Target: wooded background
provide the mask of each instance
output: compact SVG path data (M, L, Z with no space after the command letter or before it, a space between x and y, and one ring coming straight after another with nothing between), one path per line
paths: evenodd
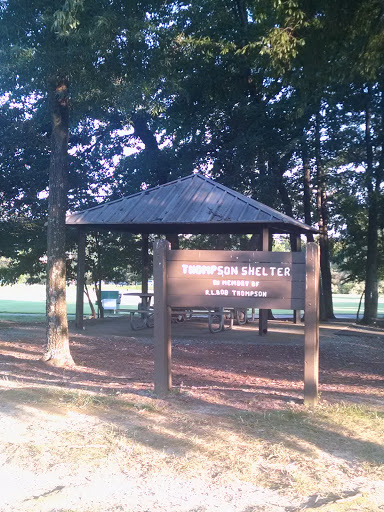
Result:
M70 279L75 241L64 235L65 211L81 209L187 175L197 170L238 191L319 228L324 317L332 318L331 264L346 282L365 283L365 322L369 323L377 316L378 282L383 279L384 203L384 3L379 0L202 0L198 2L169 1L75 0L0 1L0 215L1 279L12 283L24 274L32 281L40 280L48 268L48 302L58 306L59 289L65 286L65 265ZM89 237L87 267L91 280L127 280L127 269L139 274L138 236L98 234ZM246 249L250 239L229 236L220 242L221 247ZM185 248L208 243L201 239L182 239Z

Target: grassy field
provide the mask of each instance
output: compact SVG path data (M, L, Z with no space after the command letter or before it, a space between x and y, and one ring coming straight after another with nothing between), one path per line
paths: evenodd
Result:
M9 319L17 321L31 321L31 314L33 321L42 321L45 317L45 310L46 306L45 299L46 290L44 285L30 285L18 284L13 286L6 286L0 287L0 319ZM76 302L76 286L70 285L67 289L67 311L70 318L75 316ZM134 291L138 287L117 287L106 286L104 290L118 289L121 291ZM91 315L91 310L87 301L86 297L84 297L84 315ZM96 302L95 293L91 292L91 296L94 306Z
M43 319L45 315L45 285L15 285L0 287L0 318L4 318L23 321L25 319L22 315L27 315L27 320L30 320L30 315L33 314L33 319L39 321ZM359 295L346 295L336 294L333 296L334 304L335 314L340 316L347 315L356 316L360 297ZM70 317L75 316L76 290L75 286L69 286L67 290L67 310ZM118 289L123 292L136 291L138 287L120 287L106 286L105 290ZM379 300L379 317L384 317L384 298L382 295ZM90 315L91 311L86 299L84 305L84 315ZM292 314L288 311L276 311L275 314ZM364 302L362 302L360 316L364 313ZM136 305L133 298L132 305L132 309ZM95 304L95 297L93 293L93 301Z

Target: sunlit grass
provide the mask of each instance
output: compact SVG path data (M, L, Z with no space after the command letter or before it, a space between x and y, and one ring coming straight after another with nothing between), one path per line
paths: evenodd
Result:
M39 319L33 319L33 321L43 321L45 316L45 285L34 285L18 284L11 286L4 286L0 287L0 321L6 313L11 315L20 314L32 314L39 315ZM333 298L335 313L336 315L349 314L355 316L357 312L360 299L360 295L334 294ZM73 284L67 287L67 306L68 314L75 315L76 288ZM118 290L122 292L132 292L140 289L140 285L121 286L113 285L106 285L104 290ZM384 296L379 297L379 316L384 316ZM84 312L86 316L92 313L86 300L84 306ZM274 311L277 314L291 315L291 311L285 310L283 311ZM360 314L364 313L364 300L361 306ZM18 317L17 321L24 321L23 317ZM12 316L5 318L12 321ZM95 304L95 299L93 296L93 301Z
M323 498L345 497L346 485L350 491L362 477L377 480L384 479L384 414L372 409L351 405L322 405L312 411L298 405L290 409L265 413L240 411L234 414L203 414L183 405L182 396L173 396L169 402L151 398L86 392L49 387L33 388L0 389L0 400L12 411L14 418L18 415L39 416L39 430L21 439L15 456L21 466L43 471L63 462L74 470L83 467L100 467L112 461L124 472L133 467L144 473L148 471L169 476L174 475L225 483L238 480L269 488L293 497L318 495ZM329 508L326 502L315 510L344 512L344 501L338 501ZM357 503L366 506L367 498L363 495L355 497ZM14 443L5 443L8 449L13 454Z

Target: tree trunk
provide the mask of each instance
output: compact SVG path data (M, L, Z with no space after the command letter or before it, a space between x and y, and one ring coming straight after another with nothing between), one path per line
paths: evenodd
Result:
M84 286L84 290L87 297L88 303L90 307L91 311L91 315L93 319L96 319L96 312L90 296L90 294L87 286L85 282Z
M104 319L104 310L102 302L102 293L101 295L102 289L101 280L99 280L95 285L94 287L97 299L98 309L98 318Z
M376 195L374 192L369 200L367 244L366 276L365 283L365 303L363 323L368 324L372 323L375 318L377 318L378 308L378 271L377 267L378 257L378 212Z
M177 234L169 234L165 236L168 242L169 241L171 245L171 249L174 250L179 250L180 247L179 242L179 235Z
M259 250L258 247L260 245L259 238L259 234L252 234L248 244L248 248L245 249L251 251L255 251Z
M282 200L283 205L284 209L284 213L292 218L293 218L293 209L291 200L286 186L281 176L278 187L279 193ZM290 242L291 248L295 243L296 239L296 235L294 234L290 234Z
M317 206L319 222L319 227L320 263L323 299L324 308L320 308L321 310L320 314L322 319L331 319L335 318L333 310L332 291L332 284L330 262L330 256L328 232L328 216L325 175L321 156L320 113L316 113L315 130L315 153L317 173Z
M148 128L148 118L147 114L142 112L133 113L131 119L134 129L134 134L141 139L150 158L153 181L152 185L159 184L165 184L169 180L170 174L170 165L165 153L160 149L155 134Z
M292 218L294 217L293 213L293 209L292 202L290 197L283 177L288 165L290 159L292 155L292 151L283 157L279 159L278 163L272 167L272 174L275 176L274 180L277 184L277 188L282 202L285 214ZM290 233L290 241L291 247L295 244L296 236Z
M372 94L370 85L368 86L367 99L367 103L365 115L366 119L365 128L366 158L367 158L366 179L366 185L368 193L368 220L367 243L366 275L365 286L365 305L363 323L368 324L372 323L373 319L377 317L378 307L378 203L379 183L377 178L374 186L373 152L371 134L371 98Z
M98 232L95 235L95 240L97 257L96 266L95 285L94 287L97 299L98 311L98 318L104 318L104 310L102 302L102 293L101 295L102 287L102 248Z
M65 242L65 218L67 206L68 141L69 121L69 105L68 82L64 79L59 80L55 79L49 81L49 100L52 123L51 148L49 175L49 192L47 238L47 278L46 291L47 303L46 307L47 317L47 342L42 360L59 367L75 365L70 353L67 315L66 306L66 265Z
M310 165L308 151L307 143L305 138L302 143L302 150L303 172L303 188L304 192L303 196L304 214L305 223L310 226L312 226L311 205L312 201L311 186ZM312 233L307 233L307 242L314 242L314 237Z

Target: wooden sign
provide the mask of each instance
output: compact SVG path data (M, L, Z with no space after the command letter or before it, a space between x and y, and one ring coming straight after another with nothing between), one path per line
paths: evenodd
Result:
M317 401L318 387L319 317L319 255L318 246L313 243L308 243L306 253L299 252L291 253L260 251L210 251L170 250L170 243L161 239L154 244L154 297L155 319L155 391L160 395L167 393L171 387L171 307L214 307L276 309L305 309L304 403L313 406Z
M199 306L208 307L254 308L267 309L271 308L280 309L304 309L305 295L305 253L286 253L223 251L198 251L180 250L167 252L167 283L168 305L183 307Z

